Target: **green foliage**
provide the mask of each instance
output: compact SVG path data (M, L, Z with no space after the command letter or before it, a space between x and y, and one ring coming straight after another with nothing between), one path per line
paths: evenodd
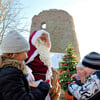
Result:
M69 44L66 50L66 54L62 57L62 59L59 63L60 67L59 68L59 74L60 72L59 80L58 80L60 84L62 89L65 91L67 91L68 83L69 85L71 81L71 77L75 72L76 74L76 66L78 62L77 57L75 54L74 47L73 49L72 44Z

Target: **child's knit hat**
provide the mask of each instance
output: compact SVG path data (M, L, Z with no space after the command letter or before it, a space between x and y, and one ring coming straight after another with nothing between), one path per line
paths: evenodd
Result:
M82 62L79 62L76 66L76 68L84 68L84 65L83 67Z

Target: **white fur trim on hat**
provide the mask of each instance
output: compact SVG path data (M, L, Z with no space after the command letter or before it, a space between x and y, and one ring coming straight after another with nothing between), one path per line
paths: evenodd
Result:
M28 60L25 64L27 64L34 60L34 59L38 54L37 50L35 50L35 51Z
M0 49L1 49L1 53L17 53L25 51L28 51L30 48L28 41L20 34L16 31L14 30L12 31L11 31L6 35L2 41Z
M38 38L44 33L48 35L49 41L50 39L50 37L48 32L44 30L38 30L34 35L32 38L31 42L35 47L35 44Z

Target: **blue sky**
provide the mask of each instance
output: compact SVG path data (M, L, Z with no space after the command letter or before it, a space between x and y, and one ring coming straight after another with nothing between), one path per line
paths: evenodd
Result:
M100 27L99 29L100 25L100 8L99 3L100 5L100 0L21 0L22 5L23 3L24 9L22 11L23 15L28 18L24 21L28 23L28 27L26 28L30 29L32 17L35 15L37 15L44 10L55 9L61 9L66 11L73 17L74 21L76 34L78 39L80 52L81 56L82 59L84 55L91 51L96 51L100 53L100 45L99 47L100 41Z
M33 16L38 14L42 11L44 10L55 9L59 9L66 10L68 12L67 8L68 9L69 9L73 7L75 5L81 1L81 2L84 1L88 1L86 0L21 0L22 5L24 8L22 11L22 13L27 17L27 21L28 19L31 24L31 20Z

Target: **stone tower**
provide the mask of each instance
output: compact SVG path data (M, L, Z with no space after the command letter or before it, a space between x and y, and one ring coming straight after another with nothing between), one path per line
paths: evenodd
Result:
M46 10L41 12L37 15L33 16L32 21L30 34L31 33L35 30L43 28L42 26L44 25L46 26L45 29L46 30L50 33L52 48L51 47L51 52L65 53L65 50L68 44L71 43L72 43L72 44L75 49L77 56L78 54L78 56L80 60L80 55L79 50L78 43L75 31L74 24L72 16L67 13L66 11L54 9L50 9L52 10Z

